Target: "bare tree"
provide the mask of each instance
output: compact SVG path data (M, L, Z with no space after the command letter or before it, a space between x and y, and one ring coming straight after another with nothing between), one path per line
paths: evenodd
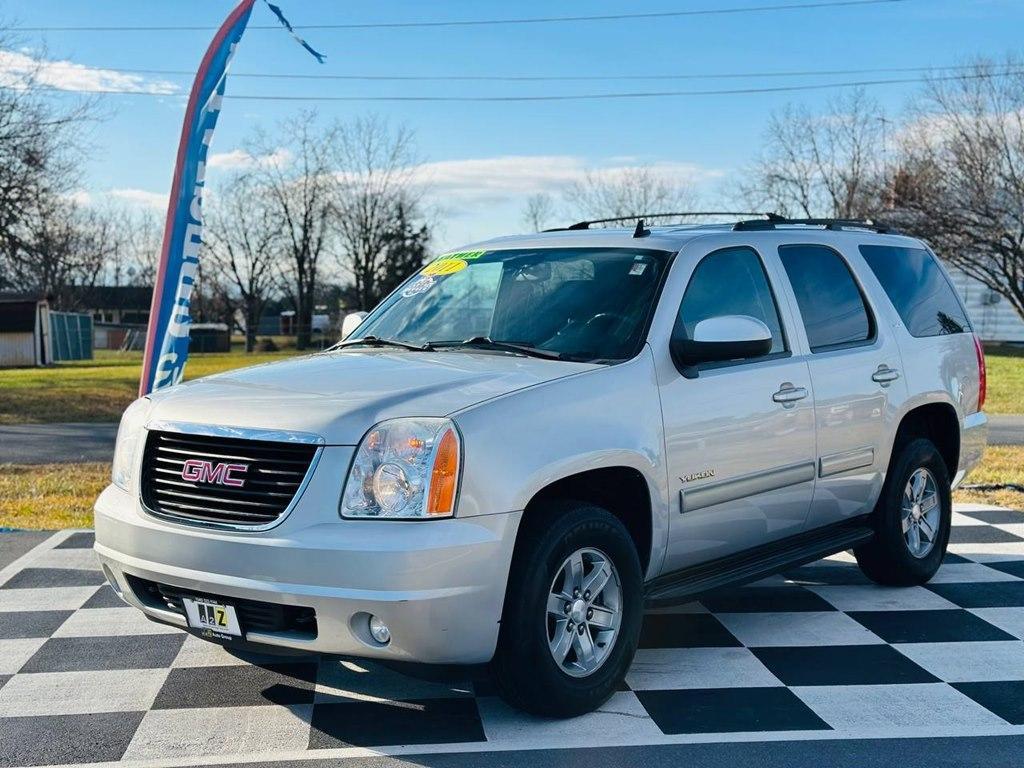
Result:
M310 344L316 289L322 266L321 258L330 246L338 220L337 176L333 171L333 152L341 137L336 126L320 127L315 112L304 112L291 119L282 122L272 136L258 130L246 146L254 161L250 170L252 181L266 192L268 203L268 215L276 221L281 230L282 288L295 307L297 327L296 347L305 350Z
M382 296L383 285L394 281L388 269L388 254L395 241L395 226L399 218L405 223L417 220L421 191L413 182L415 159L412 133L403 127L393 129L382 118L371 116L337 126L333 153L338 183L336 199L340 267L352 277L352 300L362 309L371 309Z
M1011 59L1001 66L982 61L956 81L932 80L913 114L914 119L904 132L900 162L891 180L893 216L902 228L928 239L946 261L1008 300L1020 316L1024 319L1024 78L1021 60Z
M644 213L681 212L693 207L695 196L690 186L679 180L670 178L647 165L611 171L588 171L584 178L568 187L564 193L565 204L579 218L594 219L639 215Z
M37 290L52 295L60 308L74 308L74 292L67 290L72 286L94 286L98 281L113 247L113 227L110 219L93 210L80 207L68 199L42 191L22 206L17 257L11 261L7 275L12 284L23 289Z
M0 288L43 289L49 288L54 275L36 261L40 248L52 253L57 241L53 239L55 222L44 221L42 213L76 214L61 222L66 224L78 218L77 208L65 199L74 188L80 176L80 158L83 148L82 123L90 118L92 103L88 101L66 102L53 100L38 79L38 70L13 74L6 72L0 82L0 166ZM12 47L14 41L0 33L0 50Z
M522 222L530 231L537 232L543 231L555 216L554 201L548 193L537 193L528 198L522 213Z
M109 221L110 240L107 249L108 253L101 278L106 285L120 286L130 285L148 287L153 286L162 243L163 219L155 210L107 203L89 206L95 215Z
M770 117L766 133L766 145L759 159L747 175L749 181L739 185L748 205L792 216L850 218L865 216L877 211L886 162L887 122L879 106L859 89L830 101L822 114L813 114L804 107L788 106Z
M229 300L234 299L244 318L246 352L254 352L258 325L275 286L280 271L278 267L283 232L269 191L260 187L251 173L240 173L226 180L213 196L206 216L205 259L207 266L205 274L224 286L221 292Z

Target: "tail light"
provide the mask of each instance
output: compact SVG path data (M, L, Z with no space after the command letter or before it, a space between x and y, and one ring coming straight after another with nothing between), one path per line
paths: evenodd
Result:
M985 359L983 347L980 339L977 334L973 335L977 359L978 369L979 385L977 411L981 411L984 406L986 398L987 382L987 376Z

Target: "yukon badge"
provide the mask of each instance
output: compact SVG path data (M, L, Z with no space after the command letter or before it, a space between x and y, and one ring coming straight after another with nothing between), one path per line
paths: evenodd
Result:
M185 481L221 485L240 488L245 486L245 478L232 476L236 473L245 473L248 468L248 464L222 463L214 464L208 460L189 459L184 462L180 477Z
M715 476L715 469L706 469L701 471L693 473L680 477L681 482L687 483L699 480L711 478Z

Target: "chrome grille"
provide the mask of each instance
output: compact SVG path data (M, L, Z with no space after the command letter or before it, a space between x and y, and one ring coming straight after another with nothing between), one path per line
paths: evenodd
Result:
M143 504L152 514L181 522L257 529L274 524L285 514L303 485L319 448L316 443L253 439L155 429L150 428L142 461L141 488ZM224 484L224 475L209 477L213 471L224 473L226 466L236 466L228 478L239 485ZM198 477L197 466L210 468L206 474Z

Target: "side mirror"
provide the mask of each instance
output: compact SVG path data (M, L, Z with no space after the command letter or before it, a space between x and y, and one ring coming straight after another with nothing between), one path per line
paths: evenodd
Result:
M674 336L670 342L670 351L676 364L681 367L691 367L701 363L760 357L768 354L772 346L771 330L762 322L752 317L743 315L725 315L706 319L698 322L694 329L692 339Z
M367 316L367 312L359 311L347 314L344 318L342 323L341 338L343 340L350 336L355 329L362 323L363 319Z

